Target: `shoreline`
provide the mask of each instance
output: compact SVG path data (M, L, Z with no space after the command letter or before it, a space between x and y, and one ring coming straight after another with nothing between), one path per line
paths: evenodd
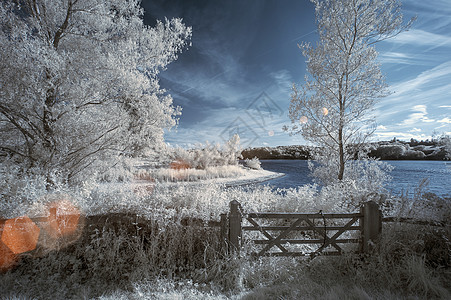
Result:
M451 159L449 151L446 146L437 142L423 141L417 141L405 142L397 140L388 141L372 142L367 144L368 148L368 156L372 158L378 158L382 160L404 160L439 161L448 161ZM250 147L243 150L242 153L243 159L252 159L254 156L261 160L266 159L300 159L305 160L312 158L311 154L318 147L303 145L288 145L290 146L260 147Z
M158 182L157 185L165 186L188 185L194 185L192 186L201 185L216 184L225 185L226 187L241 186L259 183L282 177L286 175L285 173L281 173L265 170L260 170L248 169L246 175L235 177L223 177L207 179L195 181L188 181L166 182ZM147 183L133 183L136 185L145 184Z
M442 159L444 160L438 159L414 159L408 158L404 159L400 158L396 159L389 159L386 158L382 159L378 159L381 161L413 161L417 162L419 161L432 162L442 162L446 163L451 164L451 159ZM305 161L312 160L312 161L315 159L288 157L289 158L283 157L280 157L276 158L257 158L261 161L272 160L296 160Z
M226 183L226 187L238 186L242 186L247 185L260 183L272 180L278 178L286 176L286 175L287 174L283 173L274 172L261 169L263 170L250 170L252 171L256 171L264 174L259 175L261 176L244 179L242 180L238 178L231 178L230 182Z

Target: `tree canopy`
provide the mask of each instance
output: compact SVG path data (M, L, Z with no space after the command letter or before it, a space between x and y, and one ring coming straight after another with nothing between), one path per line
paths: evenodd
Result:
M400 1L396 0L312 0L316 7L315 11L319 36L319 41L314 48L309 43L300 46L307 61L307 73L305 84L300 87L293 85L289 115L292 122L291 134L301 134L307 140L321 147L321 152L315 156L326 167L331 177L341 180L344 176L346 162L354 158L355 153L360 151L364 143L374 130L374 120L370 114L376 100L388 94L387 86L377 61L377 52L374 45L381 41L394 36L407 29L413 20L403 26Z
M20 165L25 170L56 171L62 173L66 179L73 180L88 172L100 170L105 161L111 161L120 155L139 154L163 144L163 130L174 126L180 109L172 105L172 98L159 86L158 75L188 44L191 34L191 28L185 26L180 19L157 21L154 28L143 24L143 11L138 0L8 0L0 2L0 42L2 46L0 52L0 156L5 164L8 160Z

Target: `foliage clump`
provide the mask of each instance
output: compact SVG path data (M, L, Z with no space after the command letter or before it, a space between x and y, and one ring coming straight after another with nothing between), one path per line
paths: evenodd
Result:
M160 87L158 76L160 71L177 58L178 53L185 49L191 36L191 28L185 26L179 18L157 22L154 28L143 24L143 10L137 0L115 0L109 1L87 0L68 0L19 1L8 0L0 2L0 42L2 46L0 52L0 156L2 165L10 164L20 166L21 174L34 173L46 175L49 187L53 184L51 172L57 172L66 181L79 183L89 177L94 177L114 166L121 156L139 156L163 149L163 131L174 126L181 109L173 106L171 97Z
M250 168L253 169L260 170L262 169L261 164L261 163L257 157L255 157L251 159L245 159L245 166Z
M377 60L377 52L374 46L378 42L392 37L409 28L412 21L405 25L403 23L400 0L357 1L345 0L311 0L315 5L315 9L319 38L316 48L307 43L300 46L307 61L307 70L309 75L305 77L305 84L299 88L293 84L289 114L292 123L291 134L301 134L307 140L320 147L320 151L313 155L316 161L338 180L345 180L349 161L354 160L354 153L359 153L363 159L365 143L374 131L375 127L371 112L377 100L389 94ZM346 151L351 147L354 151Z
M189 168L201 169L205 169L209 167L213 167L231 165L238 165L238 159L242 157L241 152L240 139L239 135L236 134L229 139L226 143L222 145L218 144L212 145L208 142L203 145L198 145L193 149L189 149L187 150L179 147L168 153L173 160L178 160L186 163Z

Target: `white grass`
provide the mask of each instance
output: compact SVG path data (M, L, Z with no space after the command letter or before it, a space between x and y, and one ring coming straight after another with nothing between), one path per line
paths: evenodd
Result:
M397 226L384 224L383 235L378 252L367 256L348 254L338 258L318 257L313 260L274 258L250 259L246 257L225 257L213 251L215 238L204 227L182 226L180 221L186 218L199 219L205 223L212 220L218 221L220 214L228 211L229 201L236 200L242 204L244 212L260 211L313 212L341 212L355 208L346 201L353 198L354 204L366 199L357 185L332 185L320 191L314 184L296 188L275 190L267 186L248 187L239 185L265 180L282 175L262 170L250 170L236 166L187 171L181 174L197 181L161 181L168 170L160 170L161 178L153 178L151 172L143 173L135 181L115 183L88 183L76 189L62 188L55 195L43 197L47 191L25 186L24 193L33 190L22 203L22 207L11 210L11 214L30 215L42 212L46 204L63 195L75 202L85 216L122 212L141 216L159 230L150 231L152 238L145 243L126 231L119 234L102 229L85 244L77 245L74 252L54 251L38 257L24 257L25 262L17 271L0 274L0 298L13 299L56 298L66 296L83 299L300 299L422 299L450 299L449 249L451 249L449 227L442 230L421 226ZM175 277L176 270L184 266L184 259L203 262L194 267L191 263L185 278ZM406 208L413 216L423 199L422 211L430 202L419 194L413 205ZM444 216L449 216L449 206L435 200L442 207ZM167 275L161 270L172 270Z
M24 266L18 271L0 275L0 296L16 299L32 299L39 294L38 298L54 298L56 294L91 299L170 299L342 299L446 299L450 296L449 275L449 234L421 226L387 226L383 229L383 237L379 251L368 256L346 255L342 257L318 257L312 261L300 259L282 258L263 258L256 260L245 257L225 259L218 256L215 262L210 262L187 274L197 274L193 279L155 276L149 269L154 268L155 250L141 250L141 244L132 236L111 234L105 231L88 245L80 245L76 253L51 253L47 256L28 260L33 266L30 271ZM293 189L275 191L264 185L251 190L243 187L226 187L212 183L202 185L190 183L181 183L177 185L156 185L150 194L138 195L125 185L115 186L100 185L89 190L88 197L81 205L92 214L114 212L134 212L160 224L161 233L155 233L157 237L170 244L166 251L178 251L189 244L185 231L177 222L185 217L207 220L218 220L219 213L227 212L229 201L236 200L241 202L245 211L322 211L344 210L330 199L330 191L322 195L315 186L305 186ZM120 286L111 286L111 282L101 280L108 276L115 278L125 276ZM181 263L168 254L165 267ZM212 250L208 249L192 255L201 258ZM99 274L82 283L86 275L84 272ZM89 269L81 270L82 263L88 263ZM136 263L131 270L130 263Z
M173 169L167 168L148 171L147 174L140 173L141 176L146 175L161 183L170 182L187 182L218 183L230 185L255 183L279 177L284 175L283 173L279 173L267 171L260 169L251 169L238 165L228 165L226 166L207 167L206 169L195 169L191 168L185 169Z

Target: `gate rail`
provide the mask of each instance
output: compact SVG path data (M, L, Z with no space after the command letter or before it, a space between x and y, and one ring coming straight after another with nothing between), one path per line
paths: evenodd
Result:
M357 252L368 252L372 247L381 233L382 225L381 212L378 205L372 201L364 203L358 213L308 213L286 213L264 212L242 213L240 203L235 200L230 202L230 213L221 215L221 234L229 252L240 252L243 232L259 232L263 235L264 239L250 239L256 245L262 245L262 248L254 255L261 256L306 256L306 252L290 251L286 245L322 244L319 248L307 254L315 256L320 255L341 255L344 251L340 244L354 243L359 245ZM340 236L349 231L360 231L359 238L344 238ZM285 223L282 225L278 224L274 225L261 224L261 222L269 219ZM289 235L294 233L303 234L304 238L291 238ZM315 238L305 238L306 232L310 232ZM346 220L343 225L336 224L338 220ZM278 253L269 251L274 248L279 249ZM328 248L332 248L336 251L324 251ZM243 220L250 224L242 226ZM316 219L323 223L315 224ZM328 220L330 225L326 225Z

